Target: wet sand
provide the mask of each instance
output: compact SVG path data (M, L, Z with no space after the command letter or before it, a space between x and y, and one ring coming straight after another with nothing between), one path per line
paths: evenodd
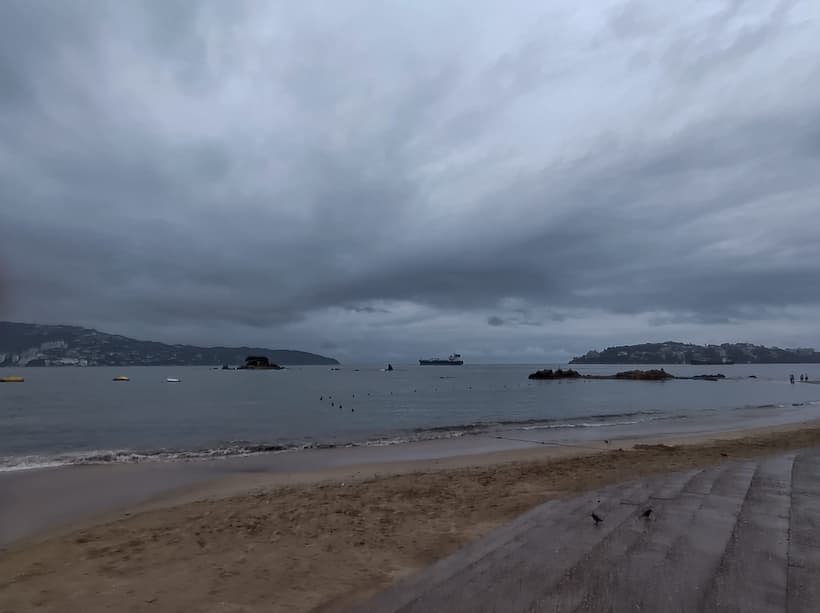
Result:
M123 512L110 513L104 520L84 518L84 524L19 541L0 554L0 611L302 611L315 610L340 611L395 580L421 568L545 500L655 473L707 466L732 457L752 457L820 445L820 422L754 431L725 433L717 440L697 438L589 443L585 448L535 446L489 450L481 455L457 455L421 460L406 459L389 463L345 463L337 453L323 470L272 473L242 465L245 471L185 484L185 489L150 500Z

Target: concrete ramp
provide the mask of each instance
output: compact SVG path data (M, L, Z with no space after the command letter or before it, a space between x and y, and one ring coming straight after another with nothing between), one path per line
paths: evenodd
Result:
M786 455L750 460L733 460L702 470L670 474L612 486L571 499L549 501L445 559L382 592L353 610L372 613L493 612L501 613L594 611L599 612L813 612L820 611L820 450L808 450ZM590 517L593 512L603 520L597 523Z

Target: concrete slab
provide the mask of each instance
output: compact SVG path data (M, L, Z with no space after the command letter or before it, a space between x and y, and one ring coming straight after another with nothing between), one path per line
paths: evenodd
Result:
M759 460L731 461L708 469L655 477L609 487L568 500L550 501L446 559L388 589L353 610L365 612L414 612L655 611L820 611L820 477L820 451L808 450ZM596 525L589 515L594 512L604 520Z

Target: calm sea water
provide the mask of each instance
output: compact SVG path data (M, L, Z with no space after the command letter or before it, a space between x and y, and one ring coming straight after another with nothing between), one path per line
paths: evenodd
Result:
M603 381L533 382L526 378L536 365L458 367L401 366L389 374L376 367L295 367L280 371L222 371L199 367L176 367L4 369L2 375L19 374L27 378L23 384L0 384L0 471L49 464L208 457L323 445L376 444L494 432L522 433L540 430L595 432L600 438L607 428L663 427L671 421L721 419L743 424L751 416L777 416L784 419L820 417L820 385L788 383L788 374L808 373L813 380L820 379L820 365L665 366L676 376L721 372L729 379L718 382L687 381L651 382ZM610 374L635 366L577 366L583 373ZM114 383L113 375L129 375L130 383ZM181 383L167 383L166 377L179 377Z

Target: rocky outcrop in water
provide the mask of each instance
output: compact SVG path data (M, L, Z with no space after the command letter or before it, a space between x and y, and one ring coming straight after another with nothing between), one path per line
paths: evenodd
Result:
M546 380L563 379L582 378L582 375L577 371L570 369L565 370L559 369L554 371L551 369L543 369L530 374L528 378L534 380Z
M716 381L726 378L723 374L709 374L690 377L677 377L667 372L663 369L637 370L624 371L611 375L584 375L572 369L543 369L530 374L528 378L532 380L549 380L572 379L597 380L624 380L647 381L662 381L676 379L691 380L689 379Z
M613 378L618 379L634 380L657 381L661 380L674 379L675 377L663 369L652 369L648 370L635 370L620 372L616 374Z

